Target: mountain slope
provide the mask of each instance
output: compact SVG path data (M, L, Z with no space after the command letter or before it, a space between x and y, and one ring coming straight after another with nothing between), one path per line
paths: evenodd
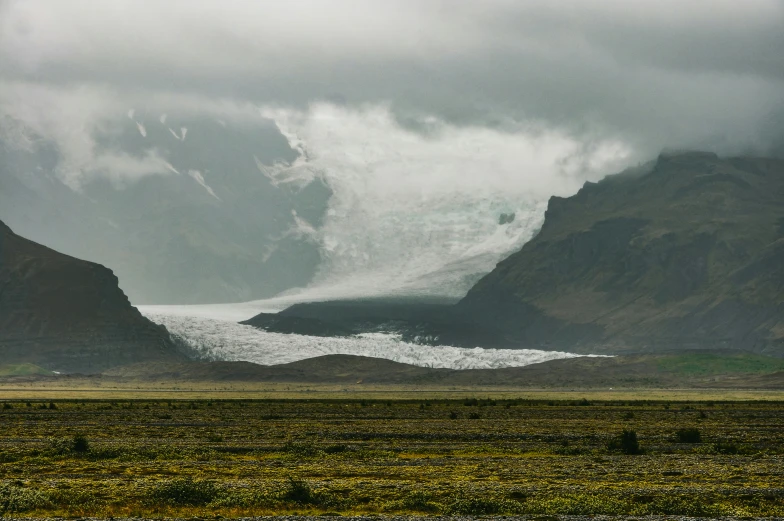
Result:
M147 320L130 303L117 284L117 279L111 271L103 266L69 257L16 235L0 221L0 356L4 364L34 363L47 369L65 372L94 372L119 365L144 361L175 361L185 359L176 350L166 329Z
M489 329L500 332L508 344L603 353L657 350L667 348L732 348L784 355L784 160L749 158L721 159L711 153L663 153L655 163L608 178L598 184L588 184L571 198L551 198L543 227L537 236L477 283L457 306L458 312Z

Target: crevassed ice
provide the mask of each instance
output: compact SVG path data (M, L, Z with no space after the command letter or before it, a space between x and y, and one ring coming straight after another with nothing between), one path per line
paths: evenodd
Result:
M168 327L170 332L180 337L204 358L215 360L246 361L266 365L283 364L328 354L346 354L380 358L424 367L462 369L480 369L524 366L549 360L582 356L570 353L534 350L467 348L447 346L425 346L404 342L394 335L374 333L358 337L340 338L318 337L289 334L270 333L236 323L208 318L160 313L159 310L141 309L150 320Z

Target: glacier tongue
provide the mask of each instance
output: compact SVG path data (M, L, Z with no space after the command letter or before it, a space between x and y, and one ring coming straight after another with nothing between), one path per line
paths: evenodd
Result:
M393 335L376 333L347 338L317 337L289 334L269 333L252 327L231 322L204 317L166 314L160 306L154 310L142 308L142 312L151 320L167 327L171 333L181 338L203 357L212 360L245 361L266 365L284 364L318 356L333 354L345 354L381 358L423 367L461 369L482 369L523 366L555 359L570 358L581 356L572 353L519 349L507 349L461 348L449 346L428 346L406 343Z

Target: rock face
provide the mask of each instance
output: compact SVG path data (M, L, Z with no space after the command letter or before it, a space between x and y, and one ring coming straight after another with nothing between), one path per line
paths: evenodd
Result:
M166 329L147 320L129 302L112 271L100 265L76 259L59 253L14 234L4 223L0 222L0 357L5 364L33 363L55 371L89 373L120 365L145 361L176 361L185 359L177 351Z
M721 159L711 153L664 153L655 162L583 187L573 198L551 198L543 227L538 235L476 284L456 308L479 327L498 332L505 345L599 353L641 352L689 348L729 348L784 355L784 160L745 158Z

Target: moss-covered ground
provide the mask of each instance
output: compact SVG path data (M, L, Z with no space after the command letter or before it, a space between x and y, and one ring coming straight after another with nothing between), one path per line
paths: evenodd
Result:
M677 514L697 516L784 516L784 402L710 402L475 399L455 400L123 400L8 401L0 404L0 516L201 517L288 514L601 514L620 515Z

